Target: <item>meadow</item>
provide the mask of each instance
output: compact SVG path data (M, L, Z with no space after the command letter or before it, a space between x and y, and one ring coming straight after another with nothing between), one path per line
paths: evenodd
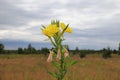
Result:
M9 55L1 54L0 57L0 80L55 80L54 78L50 76L47 72L47 69L51 70L55 70L55 69L51 64L46 62L47 56L46 56L39 54L31 54L27 55L19 54L13 54ZM90 54L85 57L86 58L80 59L78 55L73 56L72 60L73 59L74 59L78 61L77 64L76 64L69 68L69 69L64 79L65 80L120 80L120 56L114 54L114 56L112 53L112 57L107 59L104 59L100 56L102 55Z

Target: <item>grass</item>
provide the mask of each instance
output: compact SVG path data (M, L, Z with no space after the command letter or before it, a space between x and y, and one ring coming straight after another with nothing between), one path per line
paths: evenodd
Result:
M35 54L25 55L14 54L10 55L0 55L0 80L56 80L50 76L46 71L46 67L47 68L50 70L54 70L53 66L49 63L46 62L47 57L43 56L44 55ZM80 59L78 55L76 55L72 58L75 59L79 62L78 63L69 68L69 69L64 79L65 80L120 80L120 75L119 77L120 71L120 56L116 55L112 55L113 57L108 59L104 59L100 56L102 55L87 55L86 58Z

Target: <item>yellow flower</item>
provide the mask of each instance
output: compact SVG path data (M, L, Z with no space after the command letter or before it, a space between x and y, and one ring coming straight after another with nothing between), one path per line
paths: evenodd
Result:
M63 23L60 24L60 25L63 30L67 27L68 28L64 31L70 33L72 32L72 28L68 27Z
M52 57L54 52L51 50L50 49L50 53L49 56L47 60L47 62L52 62Z
M50 37L55 36L53 35L59 31L59 29L56 24L51 24L44 29L42 31L43 34Z

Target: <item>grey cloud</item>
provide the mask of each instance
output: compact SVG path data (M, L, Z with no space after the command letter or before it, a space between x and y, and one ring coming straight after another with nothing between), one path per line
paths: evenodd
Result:
M74 18L77 20L80 20L74 25L77 26L81 26L82 23L84 27L89 26L89 28L85 29L77 29L73 27L73 34L69 35L65 35L67 39L66 39L65 43L67 43L74 46L71 47L74 48L75 46L79 46L82 48L99 48L104 47L105 42L107 46L108 45L113 45L115 49L115 44L119 42L120 38L119 36L120 32L120 12L119 10L120 8L118 0L96 0L92 1L86 0L78 0L70 1L65 3L61 3L57 1L49 3L49 2L44 5L44 4L42 5L41 1L37 2L41 4L34 8L37 8L37 10L35 10L27 11L19 7L18 7L16 2L11 2L8 0L0 0L0 30L8 30L12 29L17 30L16 27L29 26L27 23L35 20L46 21L50 21L51 19L61 17L60 13L64 15L63 17L65 17L67 16L71 18L71 20L73 19L72 15L74 11L75 12L79 14L75 16L83 15L87 16L85 17L86 19L81 19L83 18L78 19L79 17ZM31 33L30 37L34 36L38 36L37 37L40 35L41 37L40 26L34 26L36 27L31 27L24 30L22 30ZM67 14L67 15L62 12L54 13L56 9L57 11L64 9L65 9ZM93 17L95 19L88 19ZM24 5L24 6L26 5L22 4L20 5ZM76 44L73 44L74 43Z
M23 22L19 22L25 20L23 19L22 18L22 14L19 13L23 10L21 10L17 8L11 4L7 3L7 1L2 1L0 4L0 9L1 11L0 16L1 20L0 18L0 24L8 25L6 24L11 25L17 24L19 25Z
M20 26L21 24L21 26L26 24L28 22L32 20L36 20L37 18L37 20L41 19L42 20L50 18L50 15L52 18L52 14L50 12L52 11L47 7L41 8L41 6L39 10L35 12L31 11L26 11L18 7L17 7L13 4L7 3L10 1L5 0L7 1L1 0L0 3L0 11L1 9L0 16L0 25L7 25L8 27L8 28L12 26L14 27L15 26ZM1 29L2 27L3 26L0 27Z
M117 48L117 45L120 41L120 30L119 32L120 28L120 17L119 19L120 15L118 14L116 14L114 15L110 18L108 19L104 19L101 21L96 21L95 24L96 27L88 29L74 29L74 31L72 35L67 35L66 37L68 38L67 43L68 41L70 45L70 42L73 47L74 45L74 49L77 45L78 47L83 49L84 48L95 49L93 48L98 49L109 46L112 48Z

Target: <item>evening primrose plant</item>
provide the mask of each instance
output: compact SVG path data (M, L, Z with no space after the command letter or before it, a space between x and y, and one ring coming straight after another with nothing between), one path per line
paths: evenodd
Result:
M51 43L54 47L54 49L50 50L49 56L48 57L47 62L51 62L52 63L55 68L56 66L57 71L48 71L49 74L56 78L56 80L63 80L64 77L67 72L68 68L72 65L76 63L76 62L75 60L69 61L70 57L70 56L69 52L65 46L63 46L62 42L65 40L64 35L64 33L72 33L72 28L69 27L69 24L66 25L66 24L62 22L55 20L57 21L53 20L55 21L51 21L51 23L47 26L42 25L42 29L41 29L43 34L46 36L47 36Z

